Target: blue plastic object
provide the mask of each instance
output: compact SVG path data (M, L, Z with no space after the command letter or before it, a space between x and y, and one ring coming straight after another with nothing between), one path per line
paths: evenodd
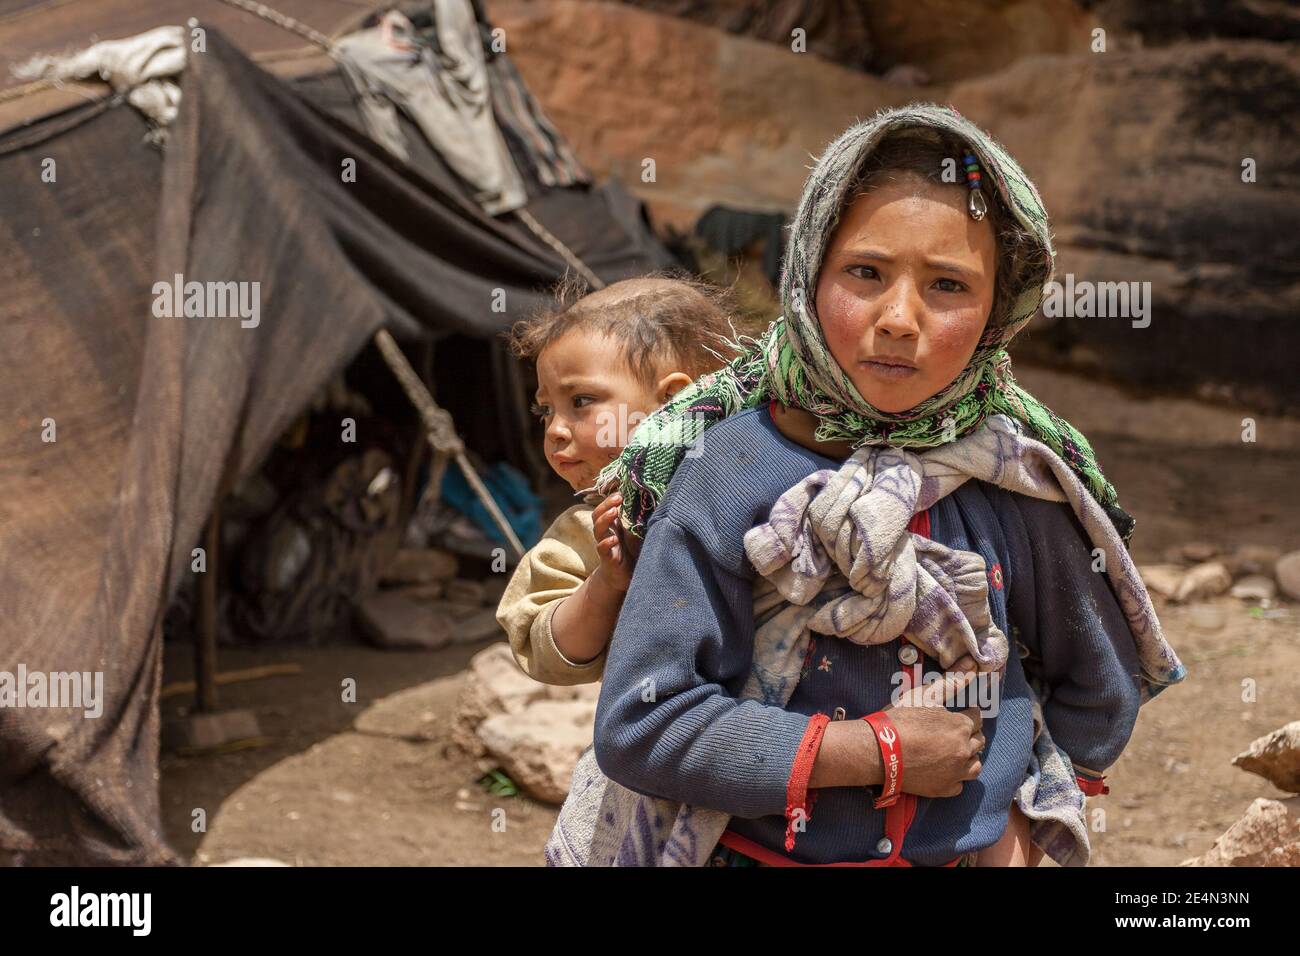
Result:
M542 533L543 502L531 489L527 480L521 472L504 462L496 462L480 475L483 482L525 548L530 548L539 541ZM493 541L500 544L507 544L504 536L485 507L470 487L460 469L453 463L446 469L441 489L441 499L448 505L467 517Z

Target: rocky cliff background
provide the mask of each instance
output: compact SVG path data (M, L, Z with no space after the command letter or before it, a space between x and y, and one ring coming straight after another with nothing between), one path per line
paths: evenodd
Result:
M1224 399L1255 412L1300 411L1300 239L1300 56L1300 7L1278 0L1197 0L1152 4L1131 0L915 0L904 3L796 0L488 0L486 7L526 80L590 167L619 179L645 201L657 229L686 231L710 205L790 213L814 156L848 124L881 108L918 100L951 104L992 131L1018 157L1042 189L1058 241L1058 275L1092 282L1151 282L1151 323L1140 329L1124 318L1038 318L1017 346L1022 356L1114 378L1139 387Z

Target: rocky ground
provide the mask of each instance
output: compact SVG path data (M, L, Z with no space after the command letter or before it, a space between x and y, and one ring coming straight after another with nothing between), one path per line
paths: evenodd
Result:
M222 706L254 709L265 737L251 747L205 756L164 755L161 774L165 821L172 844L199 865L257 856L300 865L537 865L556 809L525 796L496 797L479 784L484 765L456 744L455 718L469 660L492 641L426 650L383 651L357 645L318 648L222 649L221 670L294 662L302 672L222 687ZM1191 672L1188 680L1145 706L1131 744L1108 778L1111 794L1092 800L1095 865L1171 865L1206 852L1258 797L1283 798L1289 795L1262 778L1231 766L1232 758L1256 739L1300 716L1300 605L1274 600L1270 607L1223 594L1177 602L1156 595L1165 630ZM1088 433L1139 522L1133 553L1144 568L1177 560L1184 571L1216 549L1228 557L1244 544L1292 550L1300 543L1300 511L1291 503L1300 455L1300 421L1260 419L1256 444L1240 442L1240 412L1198 403L1137 397L1070 376L1030 368L1020 379ZM167 648L166 681L188 678L189 648L182 645ZM341 701L341 681L356 679L357 704ZM180 694L164 700L164 716L173 716L189 697ZM206 833L191 829L196 807L206 810Z

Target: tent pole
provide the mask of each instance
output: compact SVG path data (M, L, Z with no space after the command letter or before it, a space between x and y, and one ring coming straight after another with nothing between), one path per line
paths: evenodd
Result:
M382 328L374 334L374 340L382 355L420 416L426 428L426 436L436 455L448 455L453 457L471 487L518 556L522 558L525 551L513 529L465 454L463 442L455 432L454 423L449 413L437 404L389 332Z

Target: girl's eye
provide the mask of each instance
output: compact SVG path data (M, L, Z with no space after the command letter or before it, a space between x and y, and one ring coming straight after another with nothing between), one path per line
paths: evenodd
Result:
M549 406L533 403L530 407L531 414L540 419L544 419L550 415L551 411Z
M859 264L847 267L846 271L860 279L869 279L878 278L878 273L873 266ZM861 270L864 274L860 274L856 270Z
M944 292L964 292L966 288L964 284L956 280L948 278L943 278L936 280L935 286L938 290Z
M581 408L596 401L592 396L579 395L573 397L573 404L575 408Z

